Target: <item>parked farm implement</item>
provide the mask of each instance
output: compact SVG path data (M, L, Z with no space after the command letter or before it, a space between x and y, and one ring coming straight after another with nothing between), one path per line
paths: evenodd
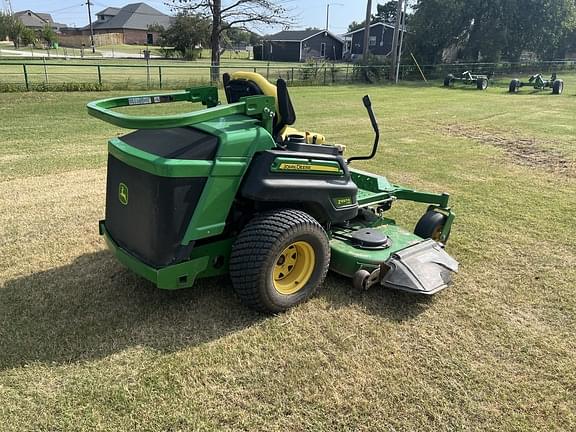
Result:
M555 74L554 72L549 80L544 79L542 74L537 74L533 75L529 78L528 82L523 82L518 79L514 79L510 82L509 89L509 93L517 93L521 87L527 86L532 87L536 90L552 89L552 93L557 95L562 94L564 88L564 84L563 80L557 78L556 72Z
M489 85L489 81L491 77L491 74L487 75L473 74L469 71L465 71L458 77L452 74L447 75L444 80L444 87L454 87L455 83L460 83L464 85L476 85L476 88L480 90L486 90Z

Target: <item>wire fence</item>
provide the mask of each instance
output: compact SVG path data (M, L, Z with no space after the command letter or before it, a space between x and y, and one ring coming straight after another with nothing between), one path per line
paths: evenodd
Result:
M193 85L210 83L211 66L206 64L200 65L168 62L164 63L117 64L105 62L98 63L46 61L0 61L0 91L55 90L161 89L180 88ZM245 62L238 64L223 64L220 68L220 74L242 70L260 73L271 81L282 78L292 85L325 85L359 83L375 83L388 81L390 73L390 65L364 65L326 62L280 65L261 62ZM440 80L450 73L456 75L468 70L477 74L489 74L495 80L538 73L568 73L576 71L576 62L572 61L557 62L505 63L472 63L429 65L404 64L400 67L399 78L404 81L433 80Z

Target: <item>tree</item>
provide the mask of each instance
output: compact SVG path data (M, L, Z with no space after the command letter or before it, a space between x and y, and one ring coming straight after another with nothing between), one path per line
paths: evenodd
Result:
M231 0L227 6L222 4L222 0L172 0L175 7L196 13L203 17L211 19L211 30L210 43L212 52L211 61L212 65L211 72L211 79L214 83L219 80L220 70L221 43L227 30L236 27L247 29L248 26L267 25L279 25L288 26L293 23L293 19L289 16L289 11L284 5L282 0Z
M364 27L364 21L360 22L354 21L348 26L348 32L352 32L360 29Z
M195 47L204 45L208 42L210 33L209 28L210 24L208 20L196 14L188 14L185 12L181 12L175 17L174 21L168 29L161 28L157 28L160 34L160 44L163 46L171 46L184 57Z
M37 36L33 29L29 29L31 28L24 27L21 32L20 35L20 44L24 46L27 46L35 43L37 39Z
M25 27L21 20L13 16L1 13L0 14L0 39L5 39L7 36L13 43L15 48L19 48L21 44L27 45L34 42L35 36L33 31Z
M376 22L395 23L396 19L397 9L397 1L389 1L383 4L377 4L377 12L372 21Z
M419 0L415 7L415 12L411 27L416 37L416 50L425 62L442 62L443 52L449 48L456 50L460 59L475 61L498 61L502 58L511 61L518 61L523 51L530 51L545 59L552 59L562 51L562 45L576 25L576 6L573 0Z
M390 24L394 24L396 20L397 6L397 0L393 0L387 2L383 4L377 4L377 11L376 15L371 15L371 24L379 22ZM353 21L348 27L348 32L351 32L360 29L364 27L365 20L359 22ZM407 20L411 16L407 11Z
M46 42L49 47L51 47L58 41L58 37L54 29L48 24L46 24L40 31L40 37Z

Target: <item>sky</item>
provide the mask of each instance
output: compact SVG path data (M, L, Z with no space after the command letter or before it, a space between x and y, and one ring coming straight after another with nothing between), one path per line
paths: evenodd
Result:
M326 5L330 2L329 29L333 32L339 34L345 32L352 21L364 21L366 9L366 0L358 0L279 0L293 10L298 23L293 29L303 29L307 27L313 27L324 28L326 21ZM13 10L18 11L30 9L35 12L50 13L55 21L72 26L83 26L88 24L86 0L11 0ZM109 6L123 6L127 4L139 2L137 0L91 0L93 20L95 17L95 13ZM143 0L143 2L165 13L170 14L170 9L163 0ZM258 33L271 33L281 30L280 28L257 28ZM375 13L377 1L373 1L373 13ZM229 4L233 0L223 0L224 5Z

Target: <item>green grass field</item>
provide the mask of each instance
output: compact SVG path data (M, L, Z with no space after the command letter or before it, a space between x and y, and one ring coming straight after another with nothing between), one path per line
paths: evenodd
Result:
M576 78L566 81L566 93L558 97L525 89L519 95L508 95L502 87L483 91L416 86L352 86L292 88L300 127L324 132L331 141L348 145L348 154L367 153L373 138L360 98L370 92L383 136L377 159L354 165L389 177L392 181L428 190L450 192L457 217L447 250L461 262L461 271L450 288L430 299L378 289L364 293L354 292L348 280L330 274L317 297L283 315L268 317L246 310L235 298L227 278L200 281L194 289L164 293L127 271L110 256L98 234L97 223L104 215L106 139L126 132L87 116L84 106L89 100L114 96L120 93L1 93L0 152L0 426L1 431L187 431L191 430L328 431L342 430L407 431L469 430L474 431L567 431L576 429L576 200ZM411 228L424 210L423 206L398 204L390 213L400 223Z

